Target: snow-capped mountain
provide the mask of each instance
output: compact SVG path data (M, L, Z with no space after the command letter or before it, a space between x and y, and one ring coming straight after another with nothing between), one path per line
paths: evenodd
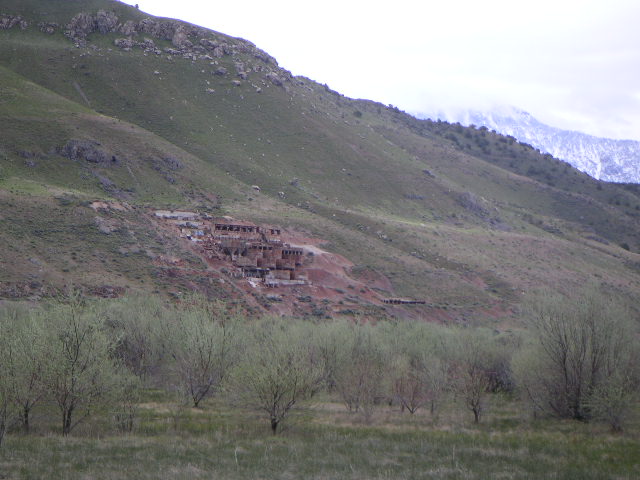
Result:
M597 137L578 132L559 129L543 124L527 112L509 107L486 112L477 111L437 112L433 114L420 114L421 118L437 119L450 122L458 122L463 125L484 126L499 133L512 136L519 140L569 163L578 169L598 179L613 182L640 183L640 142L631 140L617 140Z

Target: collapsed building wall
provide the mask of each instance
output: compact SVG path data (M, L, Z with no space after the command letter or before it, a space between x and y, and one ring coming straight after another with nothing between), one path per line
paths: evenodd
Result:
M242 277L262 280L268 286L308 284L307 276L300 272L305 257L303 249L283 242L280 228L258 226L252 223L235 220L228 217L211 219L205 219L191 212L157 211L156 216L176 225L182 237L199 244L208 258L227 261L240 270Z

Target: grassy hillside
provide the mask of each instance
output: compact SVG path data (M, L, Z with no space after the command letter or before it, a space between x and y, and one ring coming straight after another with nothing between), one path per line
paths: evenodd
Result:
M219 57L211 51L181 50L177 55L172 40L141 33L134 37L137 42L150 37L159 53L136 46L127 51L113 45L124 34L89 32L86 46L69 41L58 27L52 35L39 31L38 22L67 23L78 12L114 11L120 24L148 17L134 8L106 0L78 1L2 0L0 13L24 16L29 28L0 31L0 178L2 295L32 293L31 283L56 287L69 282L167 291L194 286L168 280L159 275L153 259L168 254L191 258L194 268L205 268L184 245L157 229L149 219L150 209L164 207L190 208L275 224L324 239L326 249L342 254L356 264L353 274L365 278L373 272L390 278L395 294L425 299L428 304L414 315L443 320L468 321L501 318L509 325L523 291L543 285L566 289L594 280L632 296L640 287L640 198L637 187L599 183L565 164L505 137L483 130L417 120L394 108L367 101L349 99L314 82L279 69L274 60L245 41L214 32L195 31L188 39L197 46L202 38L226 47ZM111 162L95 163L64 157L70 141L92 142ZM127 203L124 211L95 212L89 204L99 198Z

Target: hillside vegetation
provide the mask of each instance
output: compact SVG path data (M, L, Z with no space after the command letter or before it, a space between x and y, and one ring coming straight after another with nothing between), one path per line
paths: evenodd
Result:
M275 59L249 42L172 19L160 19L113 0L0 0L0 478L523 478L637 478L640 471L638 414L640 383L637 300L640 287L640 187L599 182L528 146L486 129L419 120L390 105L347 98L329 88L279 68ZM395 68L381 68L380 75L404 75Z
M415 119L391 106L346 98L328 87L280 69L274 59L248 42L173 20L151 19L137 9L109 0L76 1L2 0L0 14L22 17L24 22L0 31L0 222L0 294L5 297L40 297L72 282L97 291L127 289L168 293L195 288L264 309L248 296L238 294L231 284L200 281L197 272L208 267L187 245L149 221L153 209L178 208L272 224L322 240L324 249L341 254L355 264L353 277L379 276L390 279L391 289L380 294L424 299L425 306L392 309L362 301L362 311L375 307L379 313L457 322L499 321L512 326L524 292L543 285L569 293L579 285L594 281L631 298L640 288L640 194L637 186L600 183L567 165L504 136L489 131ZM189 264L189 278L168 279L157 260L162 257L179 257ZM95 211L91 206L97 199L126 207ZM379 74L396 75L392 69Z
M73 292L56 302L43 302L37 307L10 305L0 310L0 473L7 478L212 478L408 478L560 478L573 479L636 478L640 464L637 393L640 382L639 348L633 337L636 326L622 302L590 290L576 301L547 292L532 304L536 310L528 333L497 333L493 330L446 327L425 322L355 322L349 319L314 322L279 318L248 318L198 296L185 297L179 304L169 304L156 296L92 301Z

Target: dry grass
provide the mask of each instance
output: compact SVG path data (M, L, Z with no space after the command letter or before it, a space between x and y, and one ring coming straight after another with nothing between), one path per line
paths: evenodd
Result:
M211 402L202 409L196 410L157 400L143 404L135 432L118 436L104 418L96 418L69 437L63 438L53 432L55 418L42 413L39 428L33 435L11 434L0 451L0 475L8 479L31 478L104 479L137 478L203 479L208 478L258 479L283 478L344 479L476 479L499 478L509 479L544 478L570 479L637 478L640 467L640 436L636 425L626 435L610 436L604 426L546 420L532 422L521 415L516 404L507 399L497 397L483 424L472 425L469 414L450 403L436 422L421 410L413 416L387 406L380 406L369 424L358 415L350 413L340 404L326 397L289 422L280 436L273 437L263 420L249 412L233 410L218 402Z

